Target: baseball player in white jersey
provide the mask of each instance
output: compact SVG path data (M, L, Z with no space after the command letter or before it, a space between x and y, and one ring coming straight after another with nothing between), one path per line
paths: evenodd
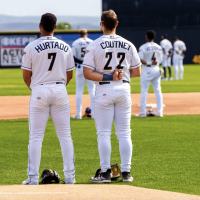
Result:
M171 76L171 60L172 46L171 42L167 39L167 35L165 34L161 36L162 40L160 43L161 48L162 46L163 54L163 59L162 64L164 72L164 78L160 80L172 80L174 79ZM168 68L169 75L169 79L166 76L166 70L167 72L166 68Z
M81 119L82 117L82 97L84 89L84 85L86 81L87 82L87 86L90 97L91 111L91 115L93 119L93 111L94 97L94 93L95 89L93 81L85 79L84 75L83 74L83 69L82 64L85 53L87 46L94 40L92 40L88 38L88 34L86 29L83 29L79 31L80 38L73 42L72 46L72 50L74 57L76 64L77 62L76 77L76 115L72 117L75 119Z
M97 177L92 177L89 181L100 183L111 182L110 168L111 144L110 140L112 124L114 119L116 134L118 139L121 159L122 181L125 182L131 182L133 178L130 173L132 153L132 146L130 125L131 113L130 81L130 77L140 76L141 63L135 47L132 43L121 37L116 34L116 28L118 24L117 16L113 10L102 12L101 21L101 25L104 35L91 43L87 49L83 64L84 69L83 69L85 78L95 81L96 85L96 89L94 103L94 117L96 125L98 140L98 147L100 159L100 164L102 172L101 176Z
M50 115L54 124L60 143L63 157L65 182L67 184L73 184L75 181L75 176L74 155L73 142L71 137L70 124L70 107L66 87L73 75L74 63L73 55L70 46L64 42L52 36L56 27L57 17L51 13L47 13L41 16L41 20L39 25L41 34L41 38L34 41L25 47L22 63L23 77L26 84L31 90L31 95L29 109L29 131L30 131L28 152L29 156L28 165L28 179L21 184L24 185L38 185L40 160L41 158L41 150L44 133L47 122Z
M174 41L173 48L173 62L175 78L174 78L175 80L182 79L183 79L184 68L183 67L183 60L185 56L185 55L182 53L186 51L186 46L184 42L178 39L178 37L174 37L173 40ZM180 72L178 77L178 74L178 67Z
M158 44L154 43L155 33L153 30L149 30L146 34L146 39L147 43L146 43L139 48L139 56L143 65L142 69L141 80L140 78L141 90L141 98L140 96L141 106L140 104L141 113L135 116L138 117L146 117L147 115L146 109L147 97L149 87L150 83L152 84L154 91L156 100L157 108L157 116L159 117L163 117L163 99L161 91L161 87L160 83L161 79L161 74L162 68L160 71L159 67L159 63L163 62L162 61L162 49Z

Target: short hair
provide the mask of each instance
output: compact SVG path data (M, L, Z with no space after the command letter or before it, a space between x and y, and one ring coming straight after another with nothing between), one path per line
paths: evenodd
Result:
M178 38L179 37L175 36L173 37L173 41L176 40L178 40Z
M155 39L156 34L154 30L148 30L146 34L148 39L152 40Z
M79 34L83 36L87 34L88 33L86 29L81 29L79 32Z
M162 37L166 39L167 39L168 35L167 37L167 34L163 34Z
M45 13L47 14L43 14L41 18L41 21L40 22L44 30L48 32L53 32L53 31L56 26L57 19L55 15L51 13Z
M116 13L114 11L110 9L110 10L102 12L101 18L101 22L103 22L106 29L111 30L113 30L116 26L118 19Z

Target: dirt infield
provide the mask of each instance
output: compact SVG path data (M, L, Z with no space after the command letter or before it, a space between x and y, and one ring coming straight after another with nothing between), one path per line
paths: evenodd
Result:
M137 187L122 185L64 185L58 184L60 185L51 185L29 186L21 186L17 185L9 186L0 186L0 199L3 200L36 200L34 199L41 200L99 200L108 200L112 199L127 200L200 200L200 196L192 195L185 194L172 192L141 188Z
M74 185L65 185L63 184L55 185L51 185L29 186L15 185L7 186L0 186L0 200L36 200L34 199L41 200L45 199L48 200L105 200L111 199L128 200L200 200L200 196L191 195L179 193L149 189L142 188L124 185L99 185L95 184L89 185L76 184ZM164 93L163 95L165 107L164 110L164 115L189 114L200 114L200 93ZM28 111L30 96L0 96L0 119L7 119L28 118ZM132 116L140 112L138 106L140 103L140 94L132 94ZM75 95L69 95L70 105L71 110L70 114L71 116L75 115L76 110L75 99ZM83 114L85 109L85 108L89 106L89 95L83 95ZM154 94L148 94L148 104L155 104L155 99Z
M163 96L165 106L164 111L164 115L190 114L200 114L200 92L195 92L197 93L164 93ZM0 119L11 119L24 118L28 118L28 111L30 96L0 96ZM140 103L140 94L133 94L131 95L132 99L132 115L134 115L140 112L140 108L139 110L138 106ZM71 110L70 113L71 116L75 115L76 111L76 108L75 95L69 95L70 106ZM83 114L86 107L90 106L90 102L89 95L83 95ZM150 93L149 95L148 93L148 99L147 103L150 104L154 104L155 102L155 98L154 94Z

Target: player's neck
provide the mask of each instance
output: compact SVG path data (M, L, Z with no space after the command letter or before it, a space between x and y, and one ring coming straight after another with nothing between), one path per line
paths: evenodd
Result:
M50 32L52 33L48 32L44 31L45 32L41 32L41 37L50 36L52 36L53 38L54 32Z
M112 29L114 30L109 30L105 28L103 29L101 30L103 30L103 34L106 35L116 35L116 28Z
M104 31L103 34L106 35L116 35L116 32L114 31Z
M147 40L147 42L154 42L154 40Z

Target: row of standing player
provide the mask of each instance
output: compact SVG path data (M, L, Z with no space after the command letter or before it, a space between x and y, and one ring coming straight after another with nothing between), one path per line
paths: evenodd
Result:
M161 74L159 68L159 62L162 61L162 50L160 46L153 42L155 37L155 31L148 31L146 35L147 43L140 47L139 56L134 45L130 42L116 34L116 28L118 24L117 16L114 11L110 10L102 13L101 20L101 25L104 35L99 38L90 44L85 52L83 67L83 74L86 79L96 82L95 97L94 116L97 132L100 163L102 174L98 177L92 177L89 181L100 183L111 182L110 166L111 148L111 143L110 139L113 120L114 120L117 138L119 142L119 147L121 160L122 182L132 182L133 178L130 173L132 154L132 145L130 124L131 116L130 78L139 77L141 72L141 63L142 61L143 67L141 80L147 80L146 88L151 81L159 86ZM30 130L28 153L28 167L27 171L28 179L21 184L26 185L38 185L42 143L47 122L50 115L54 124L60 143L63 157L65 182L67 184L75 184L75 176L74 151L70 125L70 107L67 93L66 86L73 77L74 64L74 60L71 48L65 42L53 37L57 19L56 16L50 13L43 14L39 26L40 27L41 37L27 45L24 51L22 62L23 76L25 83L31 91L31 95L29 107L29 132ZM161 93L160 86L157 90ZM162 112L158 115L162 116Z
M157 107L157 116L163 117L163 101L160 84L160 78L157 74L158 67L156 67L157 70L152 70L154 66L158 66L161 62L163 67L164 72L164 76L161 80L173 80L171 76L171 58L173 53L173 63L175 76L174 80L183 79L183 62L184 56L183 52L187 50L184 42L180 40L176 37L173 38L174 44L173 49L171 42L167 39L167 35L165 33L161 38L163 39L160 43L161 48L157 44L153 42L155 37L155 31L148 31L149 38L146 38L147 43L139 48L139 55L142 60L144 56L146 61L150 62L156 60L155 65L146 65L146 62L142 63L144 67L141 79L141 113L135 116L138 117L146 117L146 111L147 95L150 82L154 89L156 99ZM93 41L88 38L88 34L86 29L82 29L80 32L80 38L75 41L72 45L72 49L75 61L77 63L76 76L76 115L73 116L74 119L82 119L82 98L84 87L85 82L87 82L88 91L90 96L91 108L91 117L93 118L94 103L95 84L90 80L85 79L83 72L83 68L81 65L83 61L87 47ZM169 74L169 79L166 76L166 68L168 68ZM178 77L178 67L180 71L179 79ZM151 68L145 68L145 66L151 66ZM162 57L160 56L162 51Z
M184 70L183 65L183 60L185 56L185 55L182 53L186 51L186 46L184 42L178 39L178 37L173 37L173 46L172 48L172 44L167 38L167 34L165 34L161 36L162 40L160 43L161 48L162 46L163 52L163 59L162 64L164 72L164 76L161 80L165 81L168 80L173 80L173 78L171 76L171 58L173 55L174 78L174 80L183 79L183 74ZM168 79L166 74L167 72L166 68L168 68L169 76L169 78ZM179 70L179 74L178 72Z

